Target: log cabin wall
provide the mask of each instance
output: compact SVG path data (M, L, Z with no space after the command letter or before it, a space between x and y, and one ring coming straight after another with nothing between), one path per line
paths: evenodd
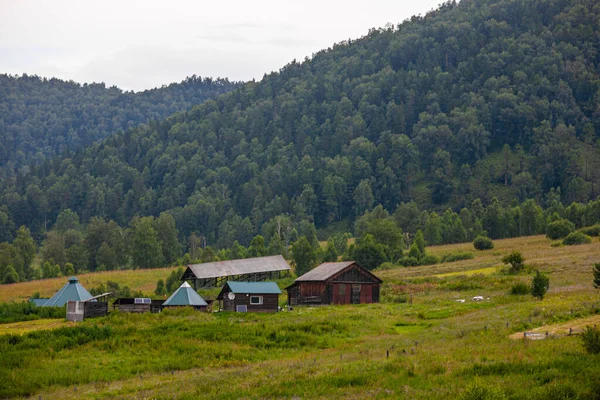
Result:
M236 311L238 305L245 305L248 312L274 312L278 311L278 294L241 294L239 293L235 295L235 299L231 300L225 295L223 299L223 311ZM251 304L250 299L252 297L258 297L262 298L262 304Z
M108 302L84 302L84 318L88 318L99 317L104 316L108 314Z
M150 312L151 310L151 304L120 304L116 306L118 308L120 312L141 313Z
M293 305L297 305L304 304L308 305L345 304L363 304L379 302L380 280L374 275L355 264L352 264L345 269L322 280L308 281L296 281L295 284L288 288L288 304Z

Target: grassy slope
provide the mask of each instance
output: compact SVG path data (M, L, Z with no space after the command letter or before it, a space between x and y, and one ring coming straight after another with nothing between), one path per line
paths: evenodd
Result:
M597 312L600 298L591 285L591 265L600 258L600 243L571 247L551 248L548 239L539 236L498 241L494 250L476 253L475 259L432 266L381 271L379 275L386 281L381 296L388 300L398 299L400 293L413 293L413 306L406 303L312 308L299 308L293 312L264 315L244 315L224 313L211 315L188 312L168 312L157 315L112 315L106 318L85 321L74 328L61 328L43 333L0 337L0 372L0 380L7 383L0 390L0 396L30 395L54 398L242 398L291 397L312 398L453 398L476 380L482 385L499 387L510 398L563 398L570 390L583 397L591 396L593 383L600 372L600 357L585 354L577 336L527 342L510 340L510 334L548 324L572 322ZM514 249L522 250L527 264L549 273L551 289L542 302L527 296L512 296L505 294L516 281L531 282L531 273L511 277L488 269L500 266L500 257ZM431 253L441 254L459 249L470 250L472 246L466 244L430 248ZM491 298L483 302L469 301L474 294ZM484 268L484 274L461 273ZM455 299L467 299L464 304Z
M83 286L88 289L98 286L102 283L106 284L107 281L115 281L122 285L128 286L134 291L139 290L148 294L152 294L156 287L156 282L160 279L166 279L169 275L177 267L169 267L169 268L114 271L99 272L77 275L77 276ZM50 297L66 283L66 277L57 278L18 283L0 286L0 302L17 301L24 301L31 297L34 293L39 292L42 297Z

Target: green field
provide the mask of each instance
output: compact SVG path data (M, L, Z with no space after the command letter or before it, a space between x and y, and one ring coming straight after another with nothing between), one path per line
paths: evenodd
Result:
M293 311L265 315L225 313L204 314L183 310L143 315L114 314L72 326L49 327L26 333L4 329L0 339L0 397L65 398L199 398L229 399L246 398L311 398L330 399L405 398L409 399L456 398L475 388L501 397L468 397L464 398L556 399L574 398L589 399L599 398L600 356L585 353L579 337L558 335L545 340L527 341L510 339L510 335L527 330L542 329L546 325L564 328L595 322L600 311L600 294L592 288L591 264L600 261L600 242L587 245L551 248L549 239L534 237L495 241L496 249L477 253L475 259L422 267L392 269L376 273L383 279L382 304L304 308L300 306ZM514 282L530 282L533 269L540 269L550 276L550 290L542 302L528 295L515 296L507 294ZM530 272L510 276L502 271L500 257L513 250L523 251ZM473 251L469 244L429 248L430 252L440 255L459 250ZM479 303L470 299L479 294L487 299Z

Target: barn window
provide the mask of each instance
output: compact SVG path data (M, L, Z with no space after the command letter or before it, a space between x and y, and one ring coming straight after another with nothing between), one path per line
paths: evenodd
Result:
M360 293L361 291L361 285L357 284L353 285L352 286L352 292L355 293Z
M262 305L263 303L263 297L261 296L251 296L250 299L250 304L253 305Z
M339 293L337 294L344 296L345 296L346 290L346 284L340 284L339 287Z

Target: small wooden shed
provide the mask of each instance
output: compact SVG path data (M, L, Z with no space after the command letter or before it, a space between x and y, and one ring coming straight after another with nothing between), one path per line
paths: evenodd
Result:
M66 312L67 320L77 322L83 321L84 319L104 316L108 314L108 296L113 294L109 292L81 301L77 301L69 300L67 303L67 310Z
M288 295L288 302L289 306L308 304L320 305L339 304L354 304L375 303L379 302L380 285L383 281L369 271L359 265L354 260L344 262L332 262L324 263L296 279L295 283L286 288Z
M222 309L226 311L251 312L274 312L278 311L278 297L281 291L275 282L240 282L228 281L224 286L216 299L222 302Z
M122 312L138 313L151 312L156 313L161 311L162 304L164 303L164 300L153 300L149 298L117 298L113 303L113 309L117 309Z

